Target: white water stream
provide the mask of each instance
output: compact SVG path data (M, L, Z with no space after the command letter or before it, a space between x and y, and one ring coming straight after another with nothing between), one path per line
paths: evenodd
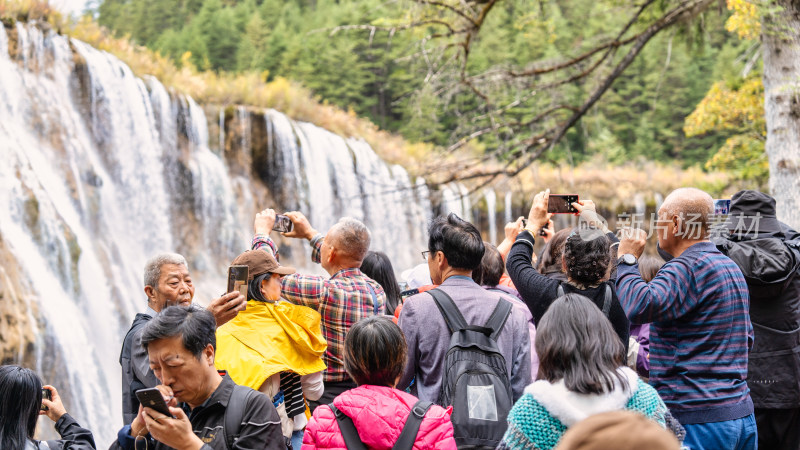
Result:
M229 260L249 246L253 213L267 206L305 211L316 228L324 231L345 214L362 220L373 230L373 247L390 255L398 272L418 263L418 251L426 248L426 226L432 215L428 189L422 179L412 180L403 167L386 165L362 139L346 139L311 124L295 122L273 109L256 116L244 108L234 110L240 129L226 129L224 110L210 116L192 99L169 92L154 77L138 78L119 59L84 44L28 24L16 24L18 51L10 56L6 30L0 25L0 184L0 237L20 275L18 282L37 326L33 332L36 368L48 382L61 388L73 417L94 431L99 447L108 447L121 423L119 350L133 315L144 308L141 271L147 258L161 251L180 251L186 255L198 287L195 299L202 304L218 294ZM228 136L241 137L232 150L249 161L252 144L249 129L257 126L266 127L271 165L233 173L224 148ZM451 204L469 220L472 208L462 186L451 186ZM271 198L283 199L285 204L267 204L251 186L268 184ZM220 129L210 145L208 119ZM255 178L256 169L271 174L268 182Z

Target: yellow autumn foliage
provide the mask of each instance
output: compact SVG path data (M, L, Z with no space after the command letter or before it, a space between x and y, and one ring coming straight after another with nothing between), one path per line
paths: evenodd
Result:
M727 8L733 12L726 22L725 27L729 32L736 33L741 39L752 40L758 40L761 33L761 26L759 10L759 5L750 0L727 0Z
M741 130L762 130L765 134L766 128L764 114L764 91L761 77L750 77L737 89L732 89L723 81L714 83L704 98L690 115L685 119L684 132L689 137L706 133L710 131Z

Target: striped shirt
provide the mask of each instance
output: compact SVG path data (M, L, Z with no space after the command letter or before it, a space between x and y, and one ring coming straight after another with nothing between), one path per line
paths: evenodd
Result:
M362 273L359 268L342 269L329 278L328 277L295 273L282 278L282 297L292 303L309 307L318 311L321 316L321 330L327 342L327 348L322 358L327 367L323 375L324 382L338 382L350 380L343 366L343 352L345 335L351 326L363 318L374 315L376 310L380 314L384 314L386 297L382 287L376 282ZM251 248L269 250L277 258L277 247L269 237L264 235L255 235ZM321 246L324 236L320 234L311 240L313 262L319 263ZM377 299L377 309L372 298Z
M657 390L675 417L683 424L706 423L738 419L753 413L753 407L746 381L749 349L753 341L753 331L749 316L749 295L745 280L738 266L709 242L701 242L691 246L678 257L666 263L649 284L643 281L636 265L618 265L617 294L632 323L651 323L650 364L650 382Z

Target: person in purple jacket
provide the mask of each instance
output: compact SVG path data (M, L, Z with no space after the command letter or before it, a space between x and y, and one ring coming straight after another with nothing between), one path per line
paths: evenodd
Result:
M673 191L658 210L658 221L654 226L661 252L668 261L648 284L640 276L637 260L645 248L646 234L642 229L625 229L620 243L616 285L619 298L630 320L636 323L651 323L650 346L650 381L674 415L686 429L685 445L692 449L757 449L757 435L753 404L746 381L749 349L753 341L753 329L750 321L748 287L740 269L731 259L721 253L709 239L710 218L714 210L712 197L699 189L684 188Z

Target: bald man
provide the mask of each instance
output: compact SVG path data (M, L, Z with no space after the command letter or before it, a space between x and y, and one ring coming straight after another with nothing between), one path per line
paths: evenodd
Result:
M737 265L719 251L709 239L710 218L714 210L712 197L699 189L683 188L674 191L667 197L658 212L657 236L660 254L668 261L649 284L640 277L637 261L645 246L646 236L643 230L624 230L618 251L617 294L632 323L651 323L650 366L650 380L674 415L686 429L686 445L693 449L756 449L757 436L753 405L746 382L749 349L753 341L753 331L749 316L749 295L745 279Z
M343 360L345 335L352 325L366 317L385 313L386 294L380 285L359 270L370 246L370 232L362 222L352 218L342 218L324 235L313 228L301 212L286 212L293 224L293 230L283 235L308 240L312 248L312 260L320 265L331 277L295 273L281 278L281 297L290 302L317 310L322 317L321 329L328 345L322 359L327 367L323 375L324 393L318 401L310 402L313 409L320 405L329 403L339 394L356 386L344 369ZM270 208L255 215L254 226L255 235L252 245L253 249L261 248L270 252L277 258L277 247L269 236L276 219L276 212Z

